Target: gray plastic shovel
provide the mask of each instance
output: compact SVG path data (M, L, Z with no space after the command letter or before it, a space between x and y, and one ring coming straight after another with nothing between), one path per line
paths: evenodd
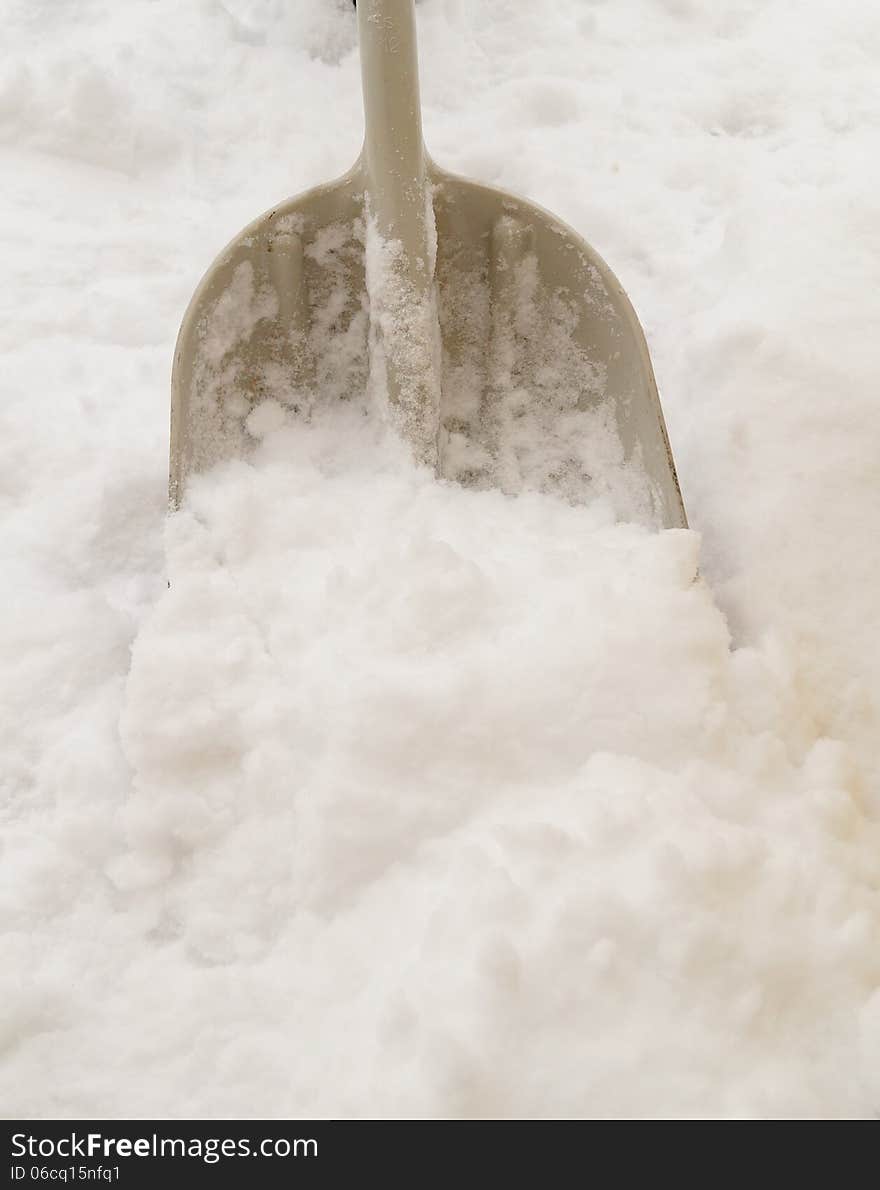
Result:
M336 402L347 402L393 426L418 459L446 478L477 487L549 490L574 503L605 496L620 517L658 527L684 527L686 518L643 332L624 290L599 255L552 214L511 194L445 173L430 160L422 142L413 0L360 0L358 15L365 117L365 144L356 165L343 177L274 207L237 235L205 274L184 317L176 347L172 383L170 499L177 507L189 476L225 459L249 455L268 424L311 419Z

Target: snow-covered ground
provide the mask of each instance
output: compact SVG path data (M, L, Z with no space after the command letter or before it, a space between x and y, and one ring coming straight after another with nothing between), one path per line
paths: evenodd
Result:
M7 0L0 87L2 318L0 778L3 790L0 1110L29 1116L544 1115L880 1115L880 462L880 244L876 5L816 0L425 1L418 6L426 142L441 165L529 196L575 226L603 253L631 295L648 333L692 529L658 534L611 522L607 509L446 487L341 422L267 434L261 462L194 484L185 510L165 524L169 367L178 322L202 271L232 234L274 201L346 170L360 148L361 114L355 16L343 0Z

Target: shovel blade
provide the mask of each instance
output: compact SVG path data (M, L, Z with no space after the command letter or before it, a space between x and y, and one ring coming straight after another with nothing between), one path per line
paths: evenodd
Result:
M576 233L544 209L506 192L433 169L434 201L438 243L438 287L443 349L441 472L449 477L515 492L529 488L554 492L575 504L600 496L609 499L619 518L659 528L686 527L686 517L644 334L623 288L600 256Z
M502 191L451 175L429 166L437 240L435 275L441 345L437 465L439 475L470 486L553 492L575 504L604 496L620 518L658 527L686 527L685 514L644 335L624 291L603 260L580 237L545 210ZM188 476L229 458L249 456L267 420L259 410L280 408L287 417L309 421L317 407L342 401L362 402L370 412L370 303L365 277L364 174L360 163L342 179L277 206L249 226L226 249L204 277L185 316L177 344L173 374L170 491L172 506L180 502Z
M274 402L290 415L309 421L317 400L345 400L366 385L368 319L364 273L363 184L358 166L343 177L278 205L251 223L223 250L202 279L185 314L175 348L172 383L169 495L172 508L180 504L188 478L225 460L248 457L256 447L261 432L253 417L268 402Z

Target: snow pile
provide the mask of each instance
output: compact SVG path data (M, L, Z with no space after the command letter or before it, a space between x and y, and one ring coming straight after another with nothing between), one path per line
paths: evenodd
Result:
M134 784L119 808L98 887L80 850L89 817L55 820L49 837L18 844L10 872L18 913L39 922L55 999L22 1002L15 1018L29 1111L39 1111L59 1059L56 1029L68 1026L61 1068L89 1072L62 1093L66 1110L113 1110L121 1086L129 1113L167 1110L169 1070L176 1072L172 1109L183 1114L505 1114L858 1112L876 1091L880 1006L875 879L880 831L867 819L846 749L835 741L802 739L796 675L751 649L730 653L727 626L698 575L694 533L655 534L535 493L516 499L437 483L353 411L265 433L256 467L236 463L195 481L185 509L168 524L170 584L136 640L122 718L122 740ZM100 941L83 935L100 921Z
M0 141L10 183L4 194L2 554L8 601L0 628L3 817L0 889L3 1114L144 1116L674 1114L876 1116L880 1109L880 836L878 821L877 473L876 347L863 301L878 285L872 103L877 17L811 6L792 29L786 4L731 5L721 15L678 4L536 6L427 0L419 6L428 144L442 164L528 194L586 232L613 264L646 319L694 534L615 525L606 500L578 508L539 492L512 497L435 481L353 406L315 414L307 429L273 399L247 415L255 464L231 463L194 481L182 512L164 521L168 369L177 322L201 271L221 243L273 197L341 172L356 156L360 128L352 13L340 2L110 5L98 0L78 12L46 3L15 6L6 32L17 58L0 81Z

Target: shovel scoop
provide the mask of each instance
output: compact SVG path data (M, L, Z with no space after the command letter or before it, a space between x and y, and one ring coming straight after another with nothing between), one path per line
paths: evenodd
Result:
M413 0L359 0L358 15L366 136L360 158L345 176L277 205L241 231L204 275L184 317L175 352L172 386L170 501L178 506L190 476L221 461L251 455L268 426L299 419L306 423L342 401L383 422L407 444L414 458L443 478L474 487L551 492L575 504L605 498L617 517L658 528L686 526L686 518L644 335L623 288L595 250L551 213L514 195L447 173L429 159L422 140Z

